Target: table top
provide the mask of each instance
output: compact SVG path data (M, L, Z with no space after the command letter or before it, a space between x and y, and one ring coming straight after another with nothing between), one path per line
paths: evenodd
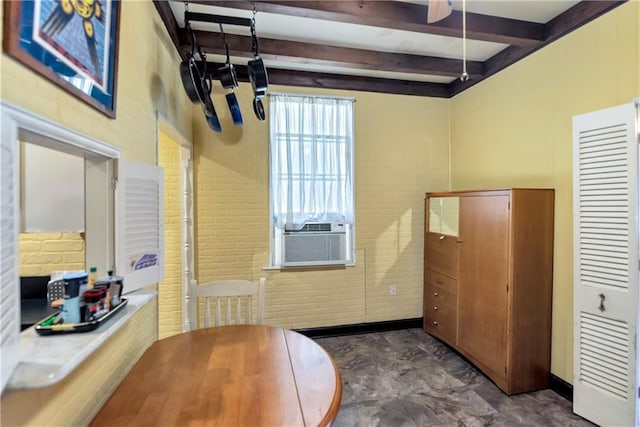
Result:
M208 328L181 334L155 342L143 355L93 420L91 426L136 425L260 426L322 426L330 424L338 412L342 395L342 385L339 372L332 357L314 341L298 333L281 328L261 325L239 325Z

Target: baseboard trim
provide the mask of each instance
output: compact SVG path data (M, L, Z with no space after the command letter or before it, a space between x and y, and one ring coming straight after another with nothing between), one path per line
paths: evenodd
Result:
M417 318L396 320L344 325L326 327L295 329L296 332L311 338L319 338L330 337L378 332L415 328L423 328L423 318Z
M572 402L573 402L573 386L569 383L553 374L550 374L550 389L552 390L561 396Z

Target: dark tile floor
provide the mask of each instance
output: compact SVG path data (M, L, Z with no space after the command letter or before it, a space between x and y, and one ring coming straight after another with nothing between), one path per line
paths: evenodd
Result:
M426 334L420 329L404 330L316 339L334 358L339 368L343 382L343 395L341 407L334 424L338 427L357 426L562 426L594 426L587 421L573 414L570 402L551 390L508 396L503 393L488 379L476 369L442 343Z

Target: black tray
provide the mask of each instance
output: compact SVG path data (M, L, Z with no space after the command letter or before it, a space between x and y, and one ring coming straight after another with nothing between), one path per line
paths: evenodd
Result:
M97 319L92 321L70 324L58 324L47 326L43 326L42 324L47 322L52 318L58 316L60 312L51 315L38 322L35 327L35 331L40 335L47 335L71 333L87 332L92 331L99 327L102 324L106 322L125 307L128 301L126 298L122 298L120 304L117 305L104 315Z

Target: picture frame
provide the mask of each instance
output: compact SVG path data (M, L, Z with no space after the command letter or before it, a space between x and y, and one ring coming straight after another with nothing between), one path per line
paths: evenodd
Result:
M5 53L35 72L46 78L109 117L115 119L116 115L116 99L119 31L121 0L20 0L22 1L4 1L3 48Z

